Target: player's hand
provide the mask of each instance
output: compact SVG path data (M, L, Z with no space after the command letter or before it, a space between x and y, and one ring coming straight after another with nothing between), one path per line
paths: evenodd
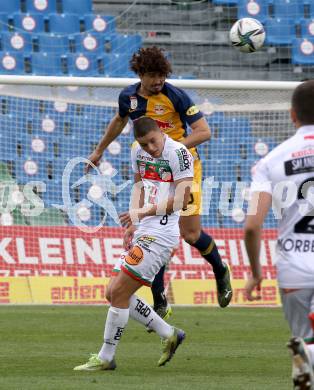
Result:
M99 152L96 148L93 153L88 157L88 160L95 165L98 166L103 153ZM90 164L86 164L85 167L85 173L88 173L91 167L91 165Z
M131 247L131 243L133 239L134 235L135 230L136 232L136 227L133 225L132 225L128 228L127 228L124 234L123 241L123 246L125 250L129 250Z
M128 228L133 224L139 222L143 217L142 210L144 209L135 209L130 211L121 213L119 216L120 222L122 226Z
M132 225L132 221L131 216L129 212L124 212L119 215L119 219L122 226L128 228Z
M258 278L250 277L245 286L245 290L246 296L249 301L260 300L261 300L261 287L262 277ZM256 293L255 295L255 291L256 289Z

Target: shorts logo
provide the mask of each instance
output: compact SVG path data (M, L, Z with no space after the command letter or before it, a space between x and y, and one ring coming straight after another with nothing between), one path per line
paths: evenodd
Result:
M135 96L130 96L130 106L131 110L135 110L137 108L138 104L137 97Z
M194 106L191 106L186 112L187 115L190 116L194 115L200 112L198 108L198 106L197 108L194 104Z
M125 261L130 265L137 265L141 263L143 259L144 255L143 256L143 251L140 247L136 245L130 249L128 253L125 257Z
M191 168L191 159L189 155L189 154L185 148L181 148L175 151L179 159L180 169L181 172Z

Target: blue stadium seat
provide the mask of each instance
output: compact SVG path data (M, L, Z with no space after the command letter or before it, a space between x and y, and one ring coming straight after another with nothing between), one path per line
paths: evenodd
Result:
M303 1L299 0L274 0L272 1L274 16L276 18L287 18L296 20L304 17L304 5Z
M104 38L102 34L98 34L82 33L83 34L76 35L75 38L75 42L76 52L80 53L84 52L94 54L92 53L103 54L105 53Z
M302 65L313 65L314 63L314 39L306 39L298 38L293 40L292 49L292 57L291 59L293 64Z
M99 76L99 60L96 56L92 54L83 54L68 54L67 56L68 72L70 76Z
M130 56L140 48L142 44L142 39L140 35L139 34L129 35L118 34L114 34L111 40L111 49L112 53L114 53L129 54Z
M300 20L301 32L301 37L304 38L314 38L314 18L312 19L302 19Z
M88 32L93 33L91 32L100 33L111 34L115 32L116 28L115 18L112 16L96 15L94 14L84 15L85 28L86 32Z
M293 19L283 18L268 18L265 23L266 35L266 43L269 45L290 45L295 37L296 36L295 31L295 23Z
M8 160L14 159L17 153L17 143L16 134L14 130L14 127L15 123L6 116L1 115L0 118L0 132L1 156L1 160L7 159Z
M49 53L53 53L62 55L67 53L69 51L70 47L70 43L68 37L63 35L47 34L40 34L35 36L34 35L33 41L34 39L34 42L37 46L37 51Z
M31 52L33 47L31 34L23 33L17 33L2 32L1 34L1 38L2 50L7 51L12 51L12 52L16 51L25 52L23 53Z
M80 31L80 22L79 17L78 15L68 14L50 14L49 17L49 29L51 33L60 34L65 34L63 35L70 34L79 33Z
M64 75L65 71L62 65L62 57L57 55L45 53L39 52L41 53L32 53L30 58L31 60L31 73L35 75L58 75L56 76Z
M268 4L266 1L262 0L238 0L238 19L244 18L245 17L249 17L254 18L262 22L264 22L268 17Z
M0 13L0 31L8 31L9 27L8 22L8 15L3 13Z
M238 0L213 0L213 4L218 5L233 6L238 4Z
M126 54L112 54L110 58L111 58L109 66L110 66L110 70L109 72L110 76L115 77L135 77L135 74L130 70L129 65L130 58L130 54L124 55Z
M20 0L2 0L0 5L1 13L9 14L22 11L21 10L21 7Z
M0 74L24 74L24 58L23 53L1 52L0 53Z
M40 159L28 159L24 157L15 157L15 174L18 184L25 184L32 180L32 181L37 180L41 181L46 182L48 178L48 165L46 160Z
M85 14L92 13L92 0L62 0L62 11L63 13L67 13L80 14L80 15Z
M56 0L26 0L26 11L30 13L42 13L46 14L49 13L54 13L57 11Z
M29 158L47 159L48 158L53 159L58 158L61 154L59 146L59 142L62 142L61 138L57 139L53 139L50 134L42 131L34 131L34 134L30 135L26 134L17 134L16 136L17 142L19 146L20 155Z
M45 30L45 24L43 15L39 14L27 14L17 13L13 15L13 17L14 29L18 31L23 31L31 33L36 32L44 32Z
M309 17L313 19L314 19L314 4L312 0L304 0L304 5L308 7L307 8L309 11Z

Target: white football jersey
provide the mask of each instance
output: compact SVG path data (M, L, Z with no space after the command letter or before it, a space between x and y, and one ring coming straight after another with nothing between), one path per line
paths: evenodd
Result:
M191 154L183 144L173 140L164 134L165 140L164 148L161 157L155 158L143 150L137 142L131 151L132 167L134 172L140 174L143 182L145 196L144 205L155 204L159 204L174 195L175 189L174 181L185 178L193 178L193 158ZM155 235L161 235L166 238L169 237L169 241L172 241L171 236L179 237L179 231L178 222L180 211L167 215L158 215L143 218L140 222L138 230L142 231L146 234L151 233Z
M272 194L273 210L279 225L276 262L279 287L284 288L314 288L314 282L314 126L303 126L297 130L296 134L275 148L252 169L253 181L251 187L251 191L260 191ZM282 200L287 205L281 210Z

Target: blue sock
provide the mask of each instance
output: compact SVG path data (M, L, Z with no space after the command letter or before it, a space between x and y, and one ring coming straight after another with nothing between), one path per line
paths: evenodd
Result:
M225 273L226 269L222 261L216 245L212 237L210 236L202 230L199 238L192 246L198 249L202 256L206 261L212 265L215 277L219 279L223 277Z

